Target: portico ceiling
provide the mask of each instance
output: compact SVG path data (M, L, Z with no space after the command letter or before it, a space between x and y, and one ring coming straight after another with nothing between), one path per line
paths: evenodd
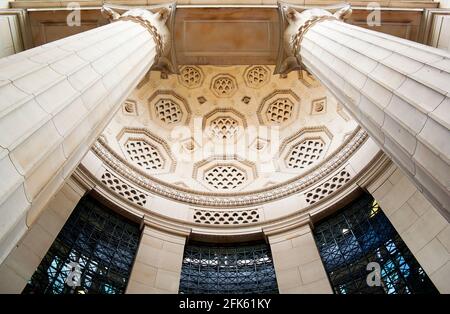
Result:
M278 11L275 2L263 5L259 4L245 5L246 1L236 1L243 3L223 6L207 4L197 4L193 1L188 5L178 0L175 19L174 36L174 45L178 65L244 65L259 64L272 65L276 64L279 40L279 23ZM30 41L32 46L40 45L108 23L102 15L95 1L89 1L90 7L84 7L81 1L81 26L70 26L66 25L67 9L58 2L49 1L45 2L35 1L31 2L21 1L12 2L14 7L27 7L32 37ZM367 26L366 20L371 11L366 8L363 2L357 2L353 8L353 13L347 22L415 41L420 41L422 36L420 32L423 7L436 7L436 3L407 1L382 3L381 26ZM130 4L145 5L139 2L127 1L114 1L115 4Z

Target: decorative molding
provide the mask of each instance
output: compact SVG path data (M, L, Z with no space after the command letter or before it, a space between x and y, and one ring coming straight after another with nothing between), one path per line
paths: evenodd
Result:
M138 115L137 102L133 100L129 99L126 99L122 106L122 113L125 115L132 116L136 116Z
M306 202L309 206L317 202L338 190L348 182L349 182L352 176L345 168L339 171L325 182L307 192L305 192Z
M305 135L309 133L319 133L323 132L328 138L330 141L333 139L333 135L326 126L315 126L313 127L307 127L299 129L297 132L285 139L283 141L280 146L280 151L284 151L288 145L290 143L295 141ZM354 136L355 132L355 131L351 132ZM358 130L359 128L355 129Z
M194 209L193 214L193 220L195 223L215 225L225 225L248 224L260 222L261 219L259 209L231 210L216 210Z
M148 194L144 193L144 192L132 187L122 180L113 174L109 170L105 170L101 177L101 182L110 189L119 195L128 200L138 205L143 206L147 203Z
M234 193L210 193L197 191L174 186L150 176L140 169L132 165L128 165L124 159L111 149L100 139L93 145L92 150L107 166L112 168L117 173L146 190L152 193L174 200L199 206L225 208L243 206L252 206L264 203L273 200L286 197L304 190L335 171L365 142L368 137L367 133L358 126L353 135L338 148L335 153L316 166L311 168L300 176L283 183L277 184L273 186L261 189L250 191Z
M323 114L326 113L327 109L327 97L323 97L323 98L313 100L311 103L311 115Z
M336 109L337 114L341 116L346 122L351 120L352 119L350 115L347 113L345 109L341 103L338 103Z

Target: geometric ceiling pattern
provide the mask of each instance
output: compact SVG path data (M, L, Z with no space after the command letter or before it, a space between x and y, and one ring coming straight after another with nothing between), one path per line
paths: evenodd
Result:
M257 191L300 178L322 163L339 149L348 135L356 130L358 124L352 119L343 119L342 109L331 95L310 76L307 83L302 72L291 72L286 78L273 74L273 67L264 65L244 66L186 66L180 67L180 75L170 75L164 79L155 71L132 92L122 108L102 133L103 144L120 157L123 163L127 163L145 175L171 185L188 189L200 193L228 194Z

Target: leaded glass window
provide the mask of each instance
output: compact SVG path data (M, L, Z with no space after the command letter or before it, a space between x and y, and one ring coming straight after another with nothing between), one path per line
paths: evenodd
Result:
M88 196L80 201L67 221L25 288L23 293L63 294L80 293L116 294L124 293L138 246L140 234L139 225L129 221L123 217L113 212L97 201Z
M316 226L314 232L317 245L326 270L335 293L340 294L362 293L369 294L401 294L424 293L438 293L435 287L376 202L370 195L365 194L344 208L334 215L325 219ZM377 262L380 268L367 267L370 262ZM373 276L375 269L379 277ZM368 275L371 287L367 282Z
M278 289L276 279L270 248L266 243L257 243L214 246L201 243L191 242L186 245L183 260L179 292L184 293L197 294L195 293L206 294L218 293L227 294L239 294L256 293L261 294L278 293Z

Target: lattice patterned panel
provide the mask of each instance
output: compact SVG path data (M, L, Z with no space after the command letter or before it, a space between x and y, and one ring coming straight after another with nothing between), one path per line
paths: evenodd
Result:
M161 120L164 123L169 125L170 124L176 123L181 121L183 113L180 107L177 103L170 99L166 98L160 98L155 104L155 111L157 118Z
M129 156L129 158L141 167L147 170L155 170L162 169L164 165L164 160L161 155L158 149L154 146L143 140L129 140L125 145L126 151Z
M327 196L334 192L340 188L352 178L349 172L345 170L342 170L339 172L326 182L320 185L306 194L306 202L311 205L322 199Z
M143 206L147 203L147 195L141 191L134 188L130 186L126 183L108 171L104 171L106 172L101 176L101 182L109 188L118 194L132 202L138 205Z
M310 165L314 162L321 158L324 152L324 148L325 144L322 139L306 139L293 147L287 157L286 160L287 167L293 169L302 169Z
M216 138L223 140L229 139L233 137L234 137L238 130L238 122L232 118L230 117L219 117L211 121L211 131Z
M212 87L212 90L217 96L222 97L228 97L235 93L236 88L236 84L233 77L232 77L228 75L219 75L219 76L213 79L211 89Z
M236 188L244 183L247 179L246 173L240 169L234 166L230 165L220 165L216 166L205 172L204 176L204 180L211 186L216 189L221 190L231 190Z
M245 80L248 86L254 88L258 88L262 86L266 83L267 83L270 77L270 73L269 72L265 67L261 66L253 66L247 70L245 76Z
M202 83L203 79L203 76L201 72L198 68L191 66L184 66L180 71L180 76L179 76L181 83L187 87L192 88L200 87Z
M258 222L261 218L257 209L251 210L227 211L198 210L194 210L194 222L198 223L207 224L219 225L240 224L245 224Z
M291 118L294 104L293 104L291 100L287 98L280 98L278 99L277 99L273 102L267 107L266 115L268 120L279 124L284 122Z

